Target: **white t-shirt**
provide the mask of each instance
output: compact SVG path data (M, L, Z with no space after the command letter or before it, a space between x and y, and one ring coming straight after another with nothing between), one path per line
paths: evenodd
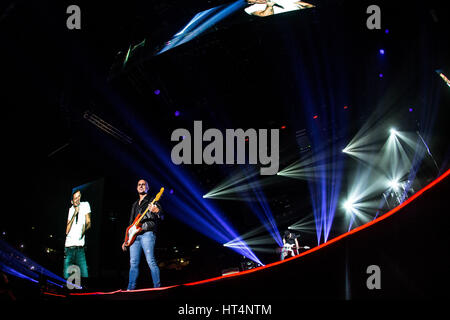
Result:
M90 213L91 210L88 202L80 202L80 206L78 216L78 222L76 217L73 222L70 230L66 237L65 247L76 246L85 246L85 235L80 239L83 230L83 226L86 222L86 215ZM70 221L76 209L72 206L69 210L68 218L68 222Z

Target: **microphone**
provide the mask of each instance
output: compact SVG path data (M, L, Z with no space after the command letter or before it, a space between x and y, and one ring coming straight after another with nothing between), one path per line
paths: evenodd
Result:
M75 213L75 222L77 225L78 221L78 213L80 213L76 211L76 208L79 207L74 204L74 208L75 212L74 215Z
M282 9L284 9L284 7L276 2L277 1L273 1L271 2L275 2L273 6L274 8L276 6Z

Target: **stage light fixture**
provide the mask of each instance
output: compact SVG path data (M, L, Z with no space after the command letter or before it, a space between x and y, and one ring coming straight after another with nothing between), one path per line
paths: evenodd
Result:
M397 179L392 179L394 180L389 181L388 186L395 191L397 191L400 185Z
M380 49L379 51L381 55L384 55L385 53L384 49Z
M395 128L391 128L390 130L390 134L393 136L397 135L398 133L396 129Z
M347 213L348 212L352 212L354 208L354 203L350 200L346 200L343 204L343 206Z

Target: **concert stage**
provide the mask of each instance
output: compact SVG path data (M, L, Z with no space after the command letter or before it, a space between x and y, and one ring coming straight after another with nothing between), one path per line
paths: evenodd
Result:
M256 313L259 305L277 305L296 312L307 301L371 301L411 299L441 299L449 284L448 257L450 137L447 112L450 101L450 42L446 40L450 22L443 3L432 0L415 5L399 1L295 0L152 0L108 3L107 7L94 1L80 3L8 1L0 6L0 35L6 49L0 103L4 110L2 131L5 202L0 219L0 299L81 303L137 301L180 315L191 315L195 304L250 305Z
M438 299L447 297L449 261L446 256L450 249L447 231L450 226L446 199L450 190L450 170L398 207L373 221L292 258L232 275L156 289L146 289L131 291L94 292L69 295L65 298L75 301L110 300L139 300L168 301L182 303L256 302L267 303L279 301L334 300ZM367 282L372 273L366 271L370 265L377 265L380 270L380 288L368 289Z

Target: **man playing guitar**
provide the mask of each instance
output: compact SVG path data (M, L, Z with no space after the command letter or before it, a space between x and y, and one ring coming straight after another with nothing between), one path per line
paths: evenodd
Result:
M300 247L297 238L300 236L294 234L287 230L286 230L284 234L283 241L283 246L281 252L281 260L284 260L288 255L293 256L298 255L299 253L299 248L308 249L310 248L308 246Z
M150 269L154 287L160 287L160 272L154 254L154 250L156 239L156 233L159 222L163 219L162 209L158 202L154 201L147 193L149 189L149 186L146 180L142 179L138 181L137 187L137 191L139 195L139 199L133 204L131 212L129 225L131 225L137 216L148 210L140 222L141 230L134 241L131 245L125 242L122 245L122 250L126 251L129 245L130 251L130 260L129 281L127 290L131 290L135 289L137 280L139 273L139 265L142 251L144 251L145 257Z

